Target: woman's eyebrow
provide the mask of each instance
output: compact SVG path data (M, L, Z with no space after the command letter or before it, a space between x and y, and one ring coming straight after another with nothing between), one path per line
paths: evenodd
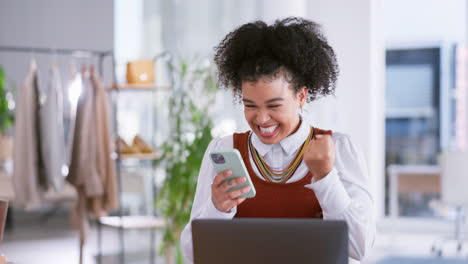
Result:
M270 99L264 102L267 103L271 103L277 101L282 101L285 99L279 97L271 99Z
M271 103L277 101L283 101L284 99L280 97L276 97L278 98L273 98L266 101L264 102L267 103ZM250 103L255 104L255 102L251 100L247 99L243 99L241 100L245 103Z
M250 103L255 104L255 102L251 100L247 99L243 99L241 100L245 103Z

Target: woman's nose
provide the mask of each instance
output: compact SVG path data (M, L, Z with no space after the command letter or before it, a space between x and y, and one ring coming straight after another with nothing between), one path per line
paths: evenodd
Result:
M261 110L260 109L257 113L256 118L256 122L259 124L265 124L266 122L270 120L270 116L267 111Z

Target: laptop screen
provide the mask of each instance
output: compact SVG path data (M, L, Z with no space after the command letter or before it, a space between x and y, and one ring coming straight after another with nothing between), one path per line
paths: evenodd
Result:
M304 264L316 263L325 264L329 263L338 264L348 263L348 234L346 222L314 219L277 219L244 218L240 219L197 219L192 221L192 226L194 257L195 264L253 264L263 263L274 264L287 263Z

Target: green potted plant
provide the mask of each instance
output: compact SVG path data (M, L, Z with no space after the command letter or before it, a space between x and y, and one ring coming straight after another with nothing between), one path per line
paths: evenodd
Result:
M213 124L211 118L207 114L208 106L214 102L214 94L217 89L212 67L208 62L202 63L198 62L190 63L182 59L171 67L174 77L174 91L169 102L170 137L162 147L163 155L161 160L166 172L166 177L156 200L156 208L164 217L166 222L161 249L166 258L166 263L173 263L174 259L179 263L183 263L179 242L181 232L190 219L190 213L195 192L198 175L205 150L212 139L212 132Z
M5 74L2 68L0 66L0 161L6 160L11 157L12 153L13 141L12 137L8 135L8 130L13 124L14 120L14 116L12 112L9 107L9 101L7 97L7 94L5 86L6 81Z

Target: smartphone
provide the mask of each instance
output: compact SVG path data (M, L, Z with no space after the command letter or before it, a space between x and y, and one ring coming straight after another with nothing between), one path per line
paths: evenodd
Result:
M246 181L243 183L235 186L228 190L228 193L232 191L237 190L246 186L250 186L251 191L240 196L242 198L251 198L255 196L256 192L253 184L247 170L242 158L238 150L236 149L231 149L229 150L219 150L211 152L210 155L214 168L217 173L220 173L226 170L232 170L232 175L227 178L223 181L231 180L238 177L245 177Z

